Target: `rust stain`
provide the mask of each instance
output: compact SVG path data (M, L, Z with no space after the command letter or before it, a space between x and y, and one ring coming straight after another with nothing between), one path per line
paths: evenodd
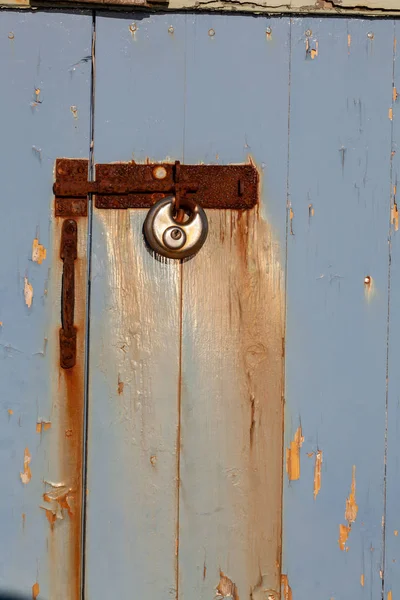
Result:
M392 590L390 590L387 595L387 600L392 600Z
M51 578L49 596L54 598L63 596L62 587L68 578L69 600L80 600L82 541L81 521L82 509L84 406L84 343L86 288L86 219L77 217L78 232L77 239L77 258L74 262L75 278L74 324L77 334L76 365L68 369L60 368L59 329L61 325L60 320L55 321L52 336L51 348L56 348L53 356L55 376L53 393L54 399L52 410L57 416L57 429L52 432L51 438L53 451L58 459L58 465L54 464L55 476L60 483L47 482L47 488L43 496L44 504L41 508L45 511L52 534L50 540L54 550L49 554L55 562L50 569L51 573L59 573L59 568L56 562L59 548L66 558L63 568L64 573L63 580L55 576ZM60 257L61 238L64 218L55 217L54 238L52 262L55 266L50 294L54 304L59 306L59 315L61 315L61 295L60 291L63 271L63 262Z
M388 113L388 117L392 122L393 116L393 111L392 107L390 108L389 109Z
M304 438L302 434L302 429L300 425L295 433L294 437L290 444L290 448L287 448L286 455L286 468L288 476L290 481L297 480L300 478L300 450L304 441Z
M352 473L351 492L346 500L345 517L347 521L347 525L339 524L339 541L338 539L339 546L342 551L348 551L347 542L349 535L351 530L352 524L356 519L358 511L358 506L356 502L356 468L357 467L353 466Z
M321 469L323 457L323 454L321 450L317 450L315 454L314 477L314 500L315 500L321 488Z
M33 298L33 288L31 284L29 282L27 277L25 277L24 280L24 293L25 303L29 309L31 307Z
M26 514L24 513L22 513L22 525L23 529L24 529L26 521Z
M232 581L229 577L227 577L220 569L220 580L217 587L217 597L222 598L231 598L234 600L239 600L239 596L238 594L237 587Z
M361 574L360 579L360 584L363 588L364 587L365 581L365 579L364 574Z
M45 247L39 243L38 237L33 240L32 249L32 261L37 263L40 264L46 259L46 256L47 252Z
M78 110L76 106L74 105L73 104L70 108L70 110L72 114L74 119L77 120L78 118Z
M283 597L284 600L293 600L292 591L292 590L289 584L288 576L286 574L282 574L281 577L281 582Z
M36 600L39 595L40 591L40 587L38 582L35 582L32 587L32 599L35 600Z
M54 524L57 518L56 513L55 513L50 509L44 508L46 507L41 506L40 508L44 510L45 510L46 517L50 525L51 530L53 530L54 526Z
M150 462L153 467L155 467L157 463L157 457L156 455L152 455L150 458Z
M398 536L398 530L395 530L394 533L395 536Z
M8 409L7 411L9 416L12 416L13 414L13 410L12 409Z
M117 390L119 395L121 395L123 393L124 389L124 382L120 380L120 376L118 374L118 381Z
M23 472L20 473L20 477L23 484L26 484L30 482L32 474L31 473L30 465L31 461L31 456L28 448L25 448L24 453L24 468Z
M393 102L396 102L398 97L397 89L394 85L393 87Z
M308 208L309 218L313 217L315 212L314 209L313 205L311 202L308 206Z
M349 33L347 36L347 43L348 49L350 52L351 40L351 36Z
M207 568L206 563L204 560L203 569L203 582L206 578L207 572Z
M246 543L247 551L246 562L249 566L249 582L257 580L259 573L267 574L269 586L279 587L280 568L271 557L280 556L281 533L280 528L282 471L282 454L281 435L283 419L283 365L282 354L284 291L283 271L279 259L279 245L269 227L256 208L248 211L214 210L209 212L209 234L207 242L195 261L189 261L185 266L184 285L188 303L193 303L195 318L202 322L205 316L226 306L222 327L229 327L231 344L227 351L232 352L239 365L237 380L247 400L242 407L243 422L237 412L227 442L230 461L235 461L235 469L227 473L235 501L235 525L233 542ZM127 345L126 320L131 315L133 302L140 305L148 297L129 281L129 271L118 258L134 247L135 239L132 234L132 224L126 211L105 211L97 211L104 230L110 264L109 277L118 310L113 325L115 346L126 352L132 352ZM221 335L215 328L219 320L214 323L206 319L205 326L210 328L208 348L202 367L214 374L215 353L221 353ZM236 398L225 394L223 412L239 410ZM220 574L220 592L230 592L222 586L235 582L234 572L224 571L232 579L223 580L224 572ZM207 287L214 277L214 268L218 283L207 292ZM143 268L142 259L137 257L138 272ZM250 590L241 592L237 589L235 594L249 596ZM205 292L207 297L207 304L200 299ZM230 268L226 269L228 256ZM151 304L148 311L155 310ZM217 585L217 576L212 584Z

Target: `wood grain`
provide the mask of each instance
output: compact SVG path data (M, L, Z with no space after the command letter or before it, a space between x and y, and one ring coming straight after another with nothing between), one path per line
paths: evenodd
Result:
M282 433L283 423L283 311L284 287L278 246L268 225L255 209L243 213L231 211L208 211L210 232L206 245L198 256L183 266L183 332L181 429L180 566L184 584L180 598L189 597L188 589L196 590L197 598L208 598L220 580L220 571L229 577L237 589L237 597L261 600L270 592L278 593L280 577Z

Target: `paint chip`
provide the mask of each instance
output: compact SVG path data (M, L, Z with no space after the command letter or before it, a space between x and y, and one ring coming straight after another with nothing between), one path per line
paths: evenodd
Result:
M40 592L40 587L38 582L35 582L33 586L32 587L32 599L35 600L36 600Z
M77 106L73 105L70 108L70 110L72 114L74 119L77 120L78 118L78 111Z
M321 488L321 469L322 463L323 457L322 459L323 454L321 450L317 450L315 454L314 477L314 500L315 500Z
M60 483L56 483L45 481L46 485L51 486L52 489L46 491L43 495L43 500L50 506L40 506L46 513L46 517L50 524L52 530L56 521L64 519L64 511L67 511L68 516L73 518L72 502L73 504L73 492L71 488L67 486L62 482Z
M365 579L364 574L361 574L360 579L360 584L363 588L364 587L365 581Z
M391 108L390 107L388 113L388 117L392 122L393 118L393 109Z
M396 199L396 192L397 186L394 186L393 193L393 203L391 211L391 222L394 227L394 231L398 231L399 225L399 216L397 204Z
M31 456L28 448L25 448L24 453L24 470L20 475L21 480L23 484L28 484L31 479L31 470L29 466L31 461Z
M392 590L390 590L387 595L387 600L392 600Z
M302 434L302 430L301 426L299 426L290 445L286 452L286 468L288 476L290 481L297 480L300 478L300 450L304 441L304 438Z
M285 574L281 574L281 585L282 589L283 597L284 600L292 600L293 598L292 594L292 590L289 584L288 576Z
M358 506L356 502L356 468L357 467L353 466L352 473L351 492L346 500L345 517L347 521L347 525L339 524L339 541L338 539L339 546L342 551L348 551L347 542L351 529L352 524L356 519L358 511Z
M29 282L27 277L25 277L24 280L24 292L25 304L30 308L32 304L33 296L33 288L31 284Z
M39 242L38 238L33 239L32 250L32 261L37 263L40 264L46 259L46 248L42 245Z
M51 428L51 422L39 418L36 424L36 432L38 433L42 433L42 431L46 431Z
M398 97L397 89L394 85L393 87L393 101L396 102Z
M239 600L238 592L237 587L232 581L229 577L227 577L220 569L220 580L217 587L217 599L228 598L233 598L233 600Z
M294 236L293 225L294 212L291 206L290 207L289 213L290 225L290 234Z

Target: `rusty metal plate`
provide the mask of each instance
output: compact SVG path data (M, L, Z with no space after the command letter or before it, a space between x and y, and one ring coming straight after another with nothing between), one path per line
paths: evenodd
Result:
M174 194L184 195L200 204L203 208L226 209L248 209L254 207L258 200L259 174L254 164L236 165L181 165L177 163L150 164L122 163L96 165L96 182L87 182L88 160L58 159L56 163L56 180L54 186L57 216L84 216L83 212L86 208L86 196L91 193L95 195L96 208L109 209L148 208L165 195ZM84 199L84 203L79 205L79 199Z

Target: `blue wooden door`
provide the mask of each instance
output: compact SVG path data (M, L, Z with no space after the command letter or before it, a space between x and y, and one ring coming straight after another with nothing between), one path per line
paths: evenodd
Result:
M1 121L2 206L3 210L0 312L1 373L0 470L3 484L0 499L0 588L40 599L112 598L273 600L395 598L400 594L398 555L398 395L397 390L399 269L397 188L397 21L385 20L299 18L209 14L39 12L3 12L0 24L0 72L3 83ZM75 323L77 327L77 364L71 369L60 369L59 342L63 263L59 255L63 217L55 217L52 187L58 157L89 158L89 178L95 178L95 164L119 161L224 164L254 162L261 177L259 205L250 211L208 210L209 236L198 256L187 262L155 260L144 244L142 230L146 209L108 210L96 208L90 196L88 217L78 217L78 255L75 266Z

